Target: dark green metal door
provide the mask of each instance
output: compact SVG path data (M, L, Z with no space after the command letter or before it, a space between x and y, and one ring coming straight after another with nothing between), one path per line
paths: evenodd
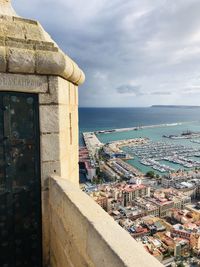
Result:
M41 254L42 249L41 240L41 218L40 175L39 128L38 111L38 97L34 94L12 93L4 93L0 92L0 267L41 267Z

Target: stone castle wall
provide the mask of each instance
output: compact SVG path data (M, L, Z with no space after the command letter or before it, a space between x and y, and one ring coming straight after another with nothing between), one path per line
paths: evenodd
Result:
M68 181L67 177L61 177L65 179L58 177L50 178L49 191L50 225L50 267L81 267L85 266L90 267L159 267L164 266L152 256L146 252L144 248L139 244L123 229L98 205L87 195L78 188Z
M72 83L62 78L54 76L46 76L4 73L0 73L0 91L9 91L33 93L38 94L39 98L40 133L41 166L42 213L43 227L43 246L44 262L47 267L49 259L49 248L50 244L49 233L49 222L48 179L50 175L55 174L66 178L78 186L79 181L78 164L78 87Z
M39 95L40 109L40 120L41 142L41 162L42 196L43 229L43 246L44 262L49 263L50 236L49 229L49 218L48 179L51 174L57 174L66 177L78 186L79 181L78 164L78 89L75 85L61 78L52 76L48 78L48 93Z

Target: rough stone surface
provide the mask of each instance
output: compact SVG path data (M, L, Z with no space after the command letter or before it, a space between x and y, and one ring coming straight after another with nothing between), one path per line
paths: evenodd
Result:
M57 105L40 105L40 119L42 122L41 126L40 127L40 131L41 129L42 133L58 133L59 131L59 123L60 125L59 116L59 106Z
M59 175L61 174L61 165L59 161L51 161L49 162L42 162L41 167L42 184L42 190L44 190L48 189L48 181L50 174Z
M0 47L0 72L5 72L6 70L6 64L7 66L6 57L6 52L5 47Z
M60 159L60 145L59 138L60 138L59 134L49 133L51 134L42 134L41 137L41 159L43 162L54 161L59 161Z
M15 15L16 17L16 14L11 5L11 1L9 0L0 0L0 15L11 15L9 16Z
M16 73L20 72L23 73L34 73L35 71L35 55L34 51L30 50L21 49L11 48L10 50L9 48L8 59L8 68L9 72Z
M51 74L58 75L63 73L65 68L65 60L64 56L60 53L59 52L41 51L36 51L36 72L39 74Z
M55 254L54 246L58 248L61 244L60 237L54 241L56 242L50 246L49 239L50 232L49 222L52 215L49 211L48 202L46 190L48 190L48 178L52 175L59 175L66 178L77 186L79 182L78 155L78 110L77 99L78 95L77 86L62 78L54 76L48 76L48 91L45 93L41 92L39 93L40 113L41 148L41 163L42 185L42 196L44 193L45 204L42 210L43 220L43 240L44 267L49 266L49 255L51 255L52 266L66 267L66 258L68 258L68 266L74 266L71 260L75 257L73 249L69 251L67 247L68 243L66 243L65 251L60 250ZM82 264L83 260L81 255L77 263ZM54 229L54 231L58 231L58 229ZM70 137L70 136L72 136L72 141ZM71 117L71 123L70 120L70 115Z
M49 201L51 218L50 219L50 244L51 248L50 259L51 267L63 267L67 266L80 267L84 266L91 267L156 267L160 267L163 265L145 251L145 249L140 245L124 230L102 209L88 196L67 180L56 177L50 179L49 192Z
M59 133L65 132L65 131L67 127L68 119L67 115L68 107L64 105L40 105L40 117L43 122L41 125L41 131L44 133L56 133L61 132Z
M14 91L18 92L37 93L46 93L48 90L48 80L46 76L32 75L11 74L9 74L11 73L0 73L0 90L3 91Z
M59 94L60 90L63 90L63 87L59 88L59 90L58 91L59 84L58 86L58 81L59 79L64 80L60 78L55 76L49 76L48 79L48 84L49 89L48 94L40 94L39 96L39 100L40 104L46 104L44 105L54 104L58 104L59 102ZM69 82L65 81L67 85L69 84L67 83Z
M83 83L85 78L84 74L74 61L62 52L57 45L45 31L40 24L36 21L15 17L13 13L2 12L2 17L1 14L1 7L5 6L5 1L0 2L0 45L4 47L5 49L2 54L2 48L0 51L0 61L2 56L7 61L5 65L9 65L8 71L12 73L30 73L50 75L57 75L77 85ZM2 72L6 72L6 70L3 66L0 70ZM4 51L8 51L6 57Z

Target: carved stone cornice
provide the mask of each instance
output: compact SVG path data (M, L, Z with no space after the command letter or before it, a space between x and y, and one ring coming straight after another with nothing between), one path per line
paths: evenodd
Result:
M57 75L77 85L81 84L85 81L85 76L81 69L77 65L70 57L64 54L64 53L51 38L37 21L17 17L9 14L8 9L9 11L8 5L12 9L9 1L0 0L0 72L15 73L40 74L45 75ZM3 15L2 7L6 2L8 15Z

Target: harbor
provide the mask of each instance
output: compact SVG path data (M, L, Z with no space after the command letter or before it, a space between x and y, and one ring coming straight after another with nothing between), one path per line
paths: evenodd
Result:
M187 147L187 146L168 143L162 142L153 142L151 141L146 144L142 145L137 145L129 147L126 147L126 151L131 155L136 155L139 159L141 164L152 167L153 169L162 173L175 171L177 169L168 166L167 162L180 165L182 169L183 168L195 168L200 167L200 162L198 159L200 156L200 148ZM166 161L166 164L162 163Z
M121 147L123 151L134 158L130 159L126 162L145 174L149 171L154 171L155 174L164 175L181 169L186 170L194 169L200 167L200 138L196 138L196 134L200 132L200 123L196 122L189 123L180 123L155 125L144 127L143 129L124 131L96 134L97 138L103 143L113 143L114 141L138 138L148 139L148 143L135 145L129 145ZM181 134L189 132L188 129L194 134L194 138L167 138L163 135L169 136L172 135L177 136L181 136Z
M196 137L200 136L200 123L179 123L145 126L136 130L136 127L112 130L98 131L83 133L83 137L93 164L95 160L95 155L102 147L106 156L111 159L120 158L128 164L142 173L145 174L149 171L153 171L155 174L162 175L180 170L188 170L200 168L200 139Z

